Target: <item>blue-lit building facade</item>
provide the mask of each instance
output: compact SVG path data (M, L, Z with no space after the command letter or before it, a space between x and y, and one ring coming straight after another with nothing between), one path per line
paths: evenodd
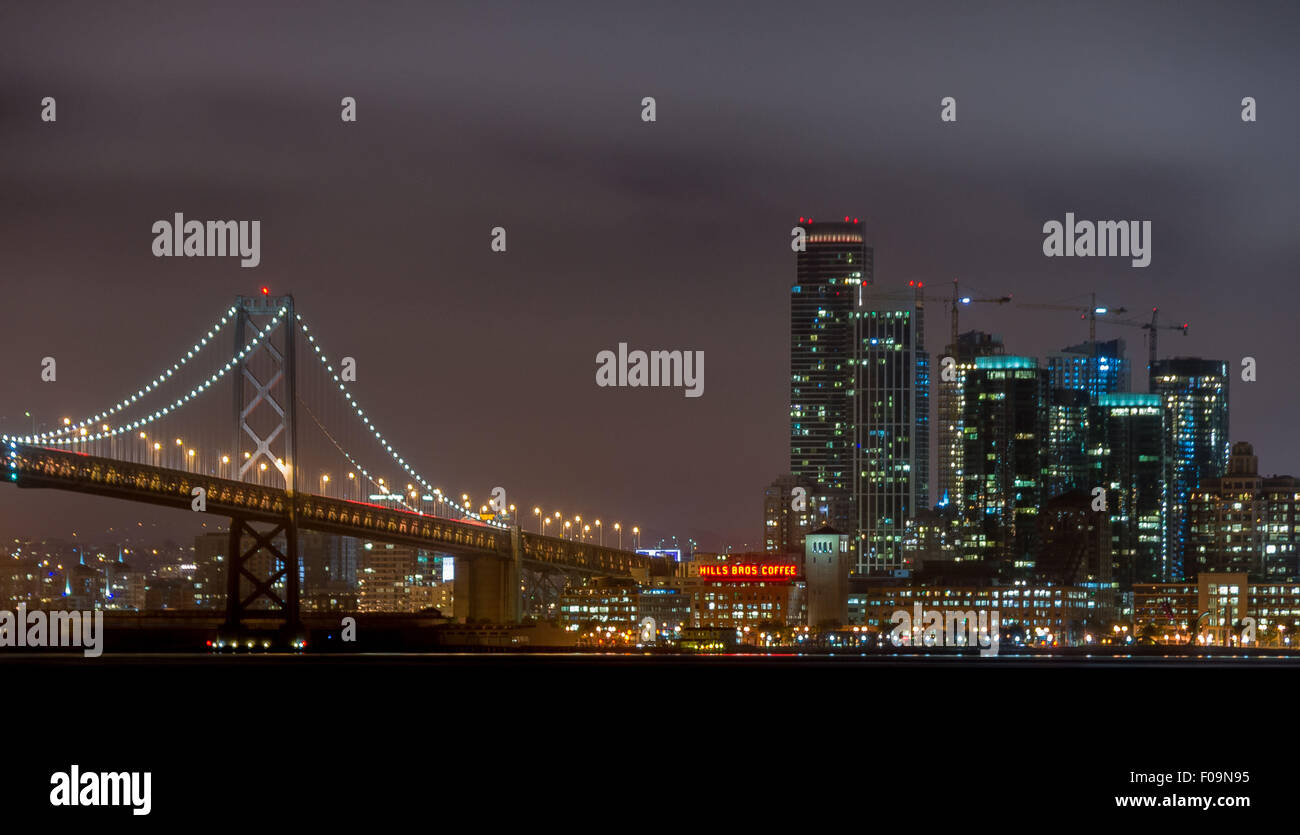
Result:
M1230 453L1229 426L1229 386L1226 362L1196 358L1173 358L1156 361L1151 368L1150 391L1158 395L1167 412L1170 462L1169 501L1170 550L1169 563L1173 578L1182 579L1189 552L1190 520L1189 504L1192 495L1211 479L1221 478L1226 472Z
M1078 390L1092 395L1127 392L1131 390L1131 367L1129 359L1125 355L1125 342L1121 338L1102 342L1087 342L1065 348L1048 356L1047 361L1051 387L1055 389Z

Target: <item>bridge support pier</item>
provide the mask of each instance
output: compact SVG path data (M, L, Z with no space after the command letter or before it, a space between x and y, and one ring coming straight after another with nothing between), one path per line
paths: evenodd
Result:
M521 585L519 540L517 533L512 539L515 547L513 557L483 556L456 560L454 586L454 613L457 620L468 623L513 624L520 622Z
M227 616L221 635L243 640L247 619L266 616L282 618L281 637L287 642L297 641L302 630L299 612L297 526L291 520L261 532L243 517L233 517L231 521L228 545L227 584ZM271 605L267 608L257 608L254 604L263 599ZM282 598L275 588L281 581L285 592ZM283 550L277 545L276 538L284 536Z

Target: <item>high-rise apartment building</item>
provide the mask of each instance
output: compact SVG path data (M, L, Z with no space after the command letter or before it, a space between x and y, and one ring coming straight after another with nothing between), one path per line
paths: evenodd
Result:
M959 335L956 344L947 346L945 355L954 361L948 367L942 357L934 370L933 380L937 398L936 418L937 444L937 472L934 499L939 507L952 509L960 515L962 504L962 467L964 444L963 426L964 420L966 375L975 368L975 359L980 356L993 356L1005 353L1001 337L978 331L970 331Z
M1300 577L1300 555L1297 551L1300 531L1297 509L1300 504L1300 479L1290 476L1260 476L1257 457L1251 444L1239 441L1232 446L1228 472L1221 478L1207 480L1189 496L1189 550L1185 571L1188 575L1203 572L1241 572L1263 582Z
M1159 395L1120 393L1096 395L1089 423L1088 456L1099 463L1097 483L1091 487L1102 487L1112 534L1113 576L1122 592L1129 592L1135 583L1164 582L1175 579L1169 557L1168 514L1168 488L1170 467L1166 414Z
M1103 463L1097 456L1090 454L1088 448L1090 420L1093 416L1093 397L1086 391L1078 389L1051 388L1047 410L1047 454L1044 473L1044 490L1048 498L1079 489L1088 490L1100 484L1100 469Z
M1230 453L1227 362L1195 358L1173 358L1155 361L1151 370L1150 391L1160 396L1167 412L1171 466L1169 504L1171 580L1183 579L1187 557L1190 521L1188 505L1191 495L1210 479L1219 478L1225 473Z
M981 560L993 564L1003 578L1024 576L1032 570L1036 551L1037 517L1043 498L1043 475L1047 446L1048 372L1033 358L1007 355L978 357L965 382L963 489L963 526L960 558Z
M414 547L378 542L366 542L360 552L361 557L358 575L358 609L362 612L412 612L414 603L410 593L417 570L417 551Z

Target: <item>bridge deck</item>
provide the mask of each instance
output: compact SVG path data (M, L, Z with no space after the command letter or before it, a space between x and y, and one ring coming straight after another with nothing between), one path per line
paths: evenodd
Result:
M10 442L4 445L4 480L19 487L56 489L192 510L193 487L205 489L206 513L272 523L288 522L291 495L283 488L257 485L207 475L67 451ZM419 547L459 556L492 556L514 559L513 530L370 504L298 492L291 501L299 528ZM519 531L519 559L527 564L608 575L627 575L635 568L646 568L649 558L632 552Z

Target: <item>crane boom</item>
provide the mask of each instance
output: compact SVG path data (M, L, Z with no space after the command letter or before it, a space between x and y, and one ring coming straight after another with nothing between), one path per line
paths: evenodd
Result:
M959 279L953 279L953 294L951 302L951 340L950 344L953 351L956 351L959 334L959 304L986 303L1006 304L1012 301L1011 294L998 297L974 298L961 296L959 292Z
M1170 325L1160 325L1158 321L1158 308L1153 307L1151 321L1147 322L1136 320L1111 320L1112 324L1141 328L1149 332L1148 351L1149 356L1148 373L1158 358L1157 347L1158 343L1157 336L1159 329L1178 330L1187 335L1190 324L1186 323Z

